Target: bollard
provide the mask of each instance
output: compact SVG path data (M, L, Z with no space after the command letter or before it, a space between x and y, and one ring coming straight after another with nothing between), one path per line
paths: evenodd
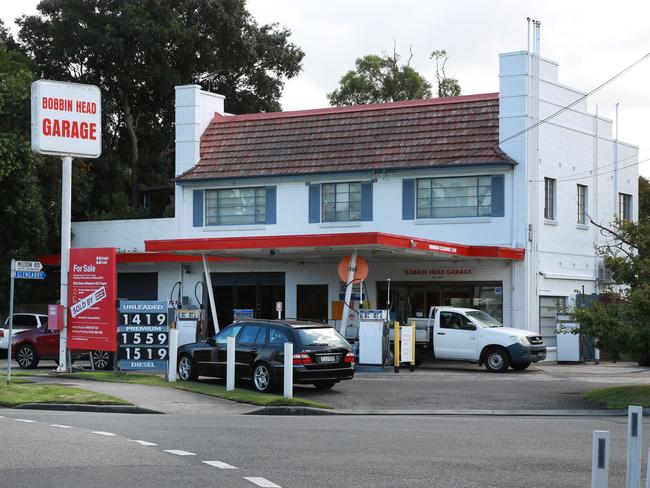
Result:
M645 488L650 488L650 448L648 449L647 458L647 464L646 481Z
M293 343L287 341L284 345L284 398L293 398Z
M641 476L641 460L642 420L643 407L634 406L628 406L628 413L627 448L627 460L626 479L625 488L640 488Z
M591 488L608 488L608 471L609 449L609 431L593 431L592 458L592 475Z
M175 327L169 329L169 349L168 378L168 382L176 382L177 376L177 359L178 337L178 331Z
M235 336L228 336L227 339L227 364L226 387L226 391L233 391L235 388Z

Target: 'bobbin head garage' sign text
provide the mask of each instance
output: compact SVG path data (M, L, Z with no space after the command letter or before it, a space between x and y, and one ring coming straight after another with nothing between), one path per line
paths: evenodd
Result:
M31 121L32 135L32 148L35 153L90 158L98 158L101 153L101 95L98 87L90 85L44 80L38 80L32 84L32 117Z

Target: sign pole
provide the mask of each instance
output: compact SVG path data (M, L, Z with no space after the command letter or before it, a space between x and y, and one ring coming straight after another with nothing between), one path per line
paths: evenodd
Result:
M11 263L10 286L10 293L9 316L9 325L8 346L7 379L7 383L9 383L11 379L12 355L12 339L13 317L14 293L14 286L15 264L15 260L12 259Z
M62 158L62 196L61 219L61 265L60 288L60 302L63 308L63 328L60 333L59 350L59 365L56 371L61 372L66 372L67 354L68 316L68 282L69 260L71 236L71 202L72 180L72 157L66 156Z

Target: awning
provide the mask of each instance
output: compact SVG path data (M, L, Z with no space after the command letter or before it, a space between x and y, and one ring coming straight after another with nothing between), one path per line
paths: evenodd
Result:
M392 260L410 258L499 259L520 261L524 259L525 249L500 246L481 246L444 242L378 232L367 232L363 233L349 233L232 237L170 239L145 241L145 252L150 253L168 253L176 255L193 255L202 254L243 259L263 259L269 261L324 261L337 259L355 250L376 260Z

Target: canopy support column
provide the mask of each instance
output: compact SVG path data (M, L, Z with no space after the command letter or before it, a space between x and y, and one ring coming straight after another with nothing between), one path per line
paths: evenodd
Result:
M204 271L208 294L210 305L211 313L215 329L215 333L220 330L219 325L216 309L216 307L213 290L210 271L207 258L205 254L202 254L202 259L203 263Z
M357 251L356 249L352 251L350 258L347 278L345 291L345 295L342 320L341 321L340 332L344 337L348 324L348 317L351 311L350 306L354 284L353 282L356 269Z

